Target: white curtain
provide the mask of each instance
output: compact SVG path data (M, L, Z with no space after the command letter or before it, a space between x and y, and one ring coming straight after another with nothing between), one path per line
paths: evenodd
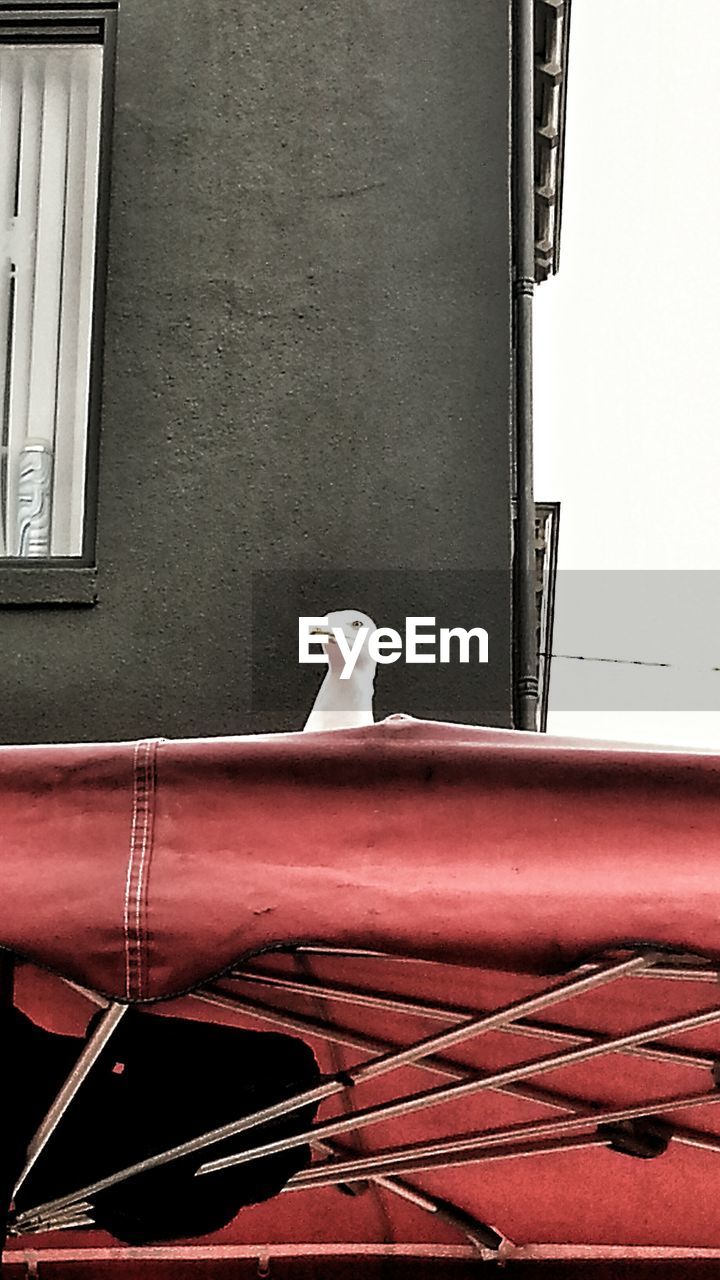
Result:
M79 556L82 552L85 493L85 475L100 128L102 53L101 45L4 45L0 45L0 416L2 431L0 556Z

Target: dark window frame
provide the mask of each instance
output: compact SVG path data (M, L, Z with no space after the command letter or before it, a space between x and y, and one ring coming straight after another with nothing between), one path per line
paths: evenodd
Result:
M93 605L97 600L97 574L96 553L100 431L111 168L111 152L117 31L117 0L102 0L86 3L0 3L0 41L24 43L101 43L103 48L99 163L88 406L85 500L82 556L35 559L0 557L0 606L24 607L38 605Z

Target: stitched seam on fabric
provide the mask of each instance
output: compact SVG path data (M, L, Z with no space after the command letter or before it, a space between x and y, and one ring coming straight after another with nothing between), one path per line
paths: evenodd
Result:
M126 965L125 970L127 999L142 999L145 980L143 969L143 945L146 940L145 925L147 876L151 850L154 809L154 764L158 740L145 740L136 743L133 764L133 812L130 837L130 849L126 882L124 922Z
M125 973L125 994L129 1000L132 996L132 972L130 928L130 906L135 854L138 818L138 764L142 743L137 741L134 748L133 763L133 780L132 817L130 835L128 863L125 888L124 909Z
M144 818L140 862L138 873L136 901L137 975L137 995L140 1000L146 995L147 977L146 969L147 951L149 937L147 926L147 900L150 863L152 854L155 802L157 740L148 743L144 764L144 799L143 814Z

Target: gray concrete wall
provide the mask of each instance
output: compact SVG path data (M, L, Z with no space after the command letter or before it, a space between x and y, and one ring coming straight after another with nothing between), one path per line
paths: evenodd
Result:
M485 670L384 667L379 680L379 710L504 725L510 722L510 471L509 106L507 6L497 0L271 0L120 0L97 543L98 601L92 608L17 608L0 613L4 654L0 736L5 742L229 733L300 726L319 673L296 667L291 623L296 602L311 613L352 604L395 624L406 608L489 629L491 662Z

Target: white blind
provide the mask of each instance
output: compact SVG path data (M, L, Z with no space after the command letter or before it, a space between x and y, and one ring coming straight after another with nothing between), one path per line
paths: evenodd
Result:
M77 556L82 554L85 500L85 480L101 101L102 49L101 45L0 45L0 411L2 423L2 455L0 461L0 555L15 557Z

